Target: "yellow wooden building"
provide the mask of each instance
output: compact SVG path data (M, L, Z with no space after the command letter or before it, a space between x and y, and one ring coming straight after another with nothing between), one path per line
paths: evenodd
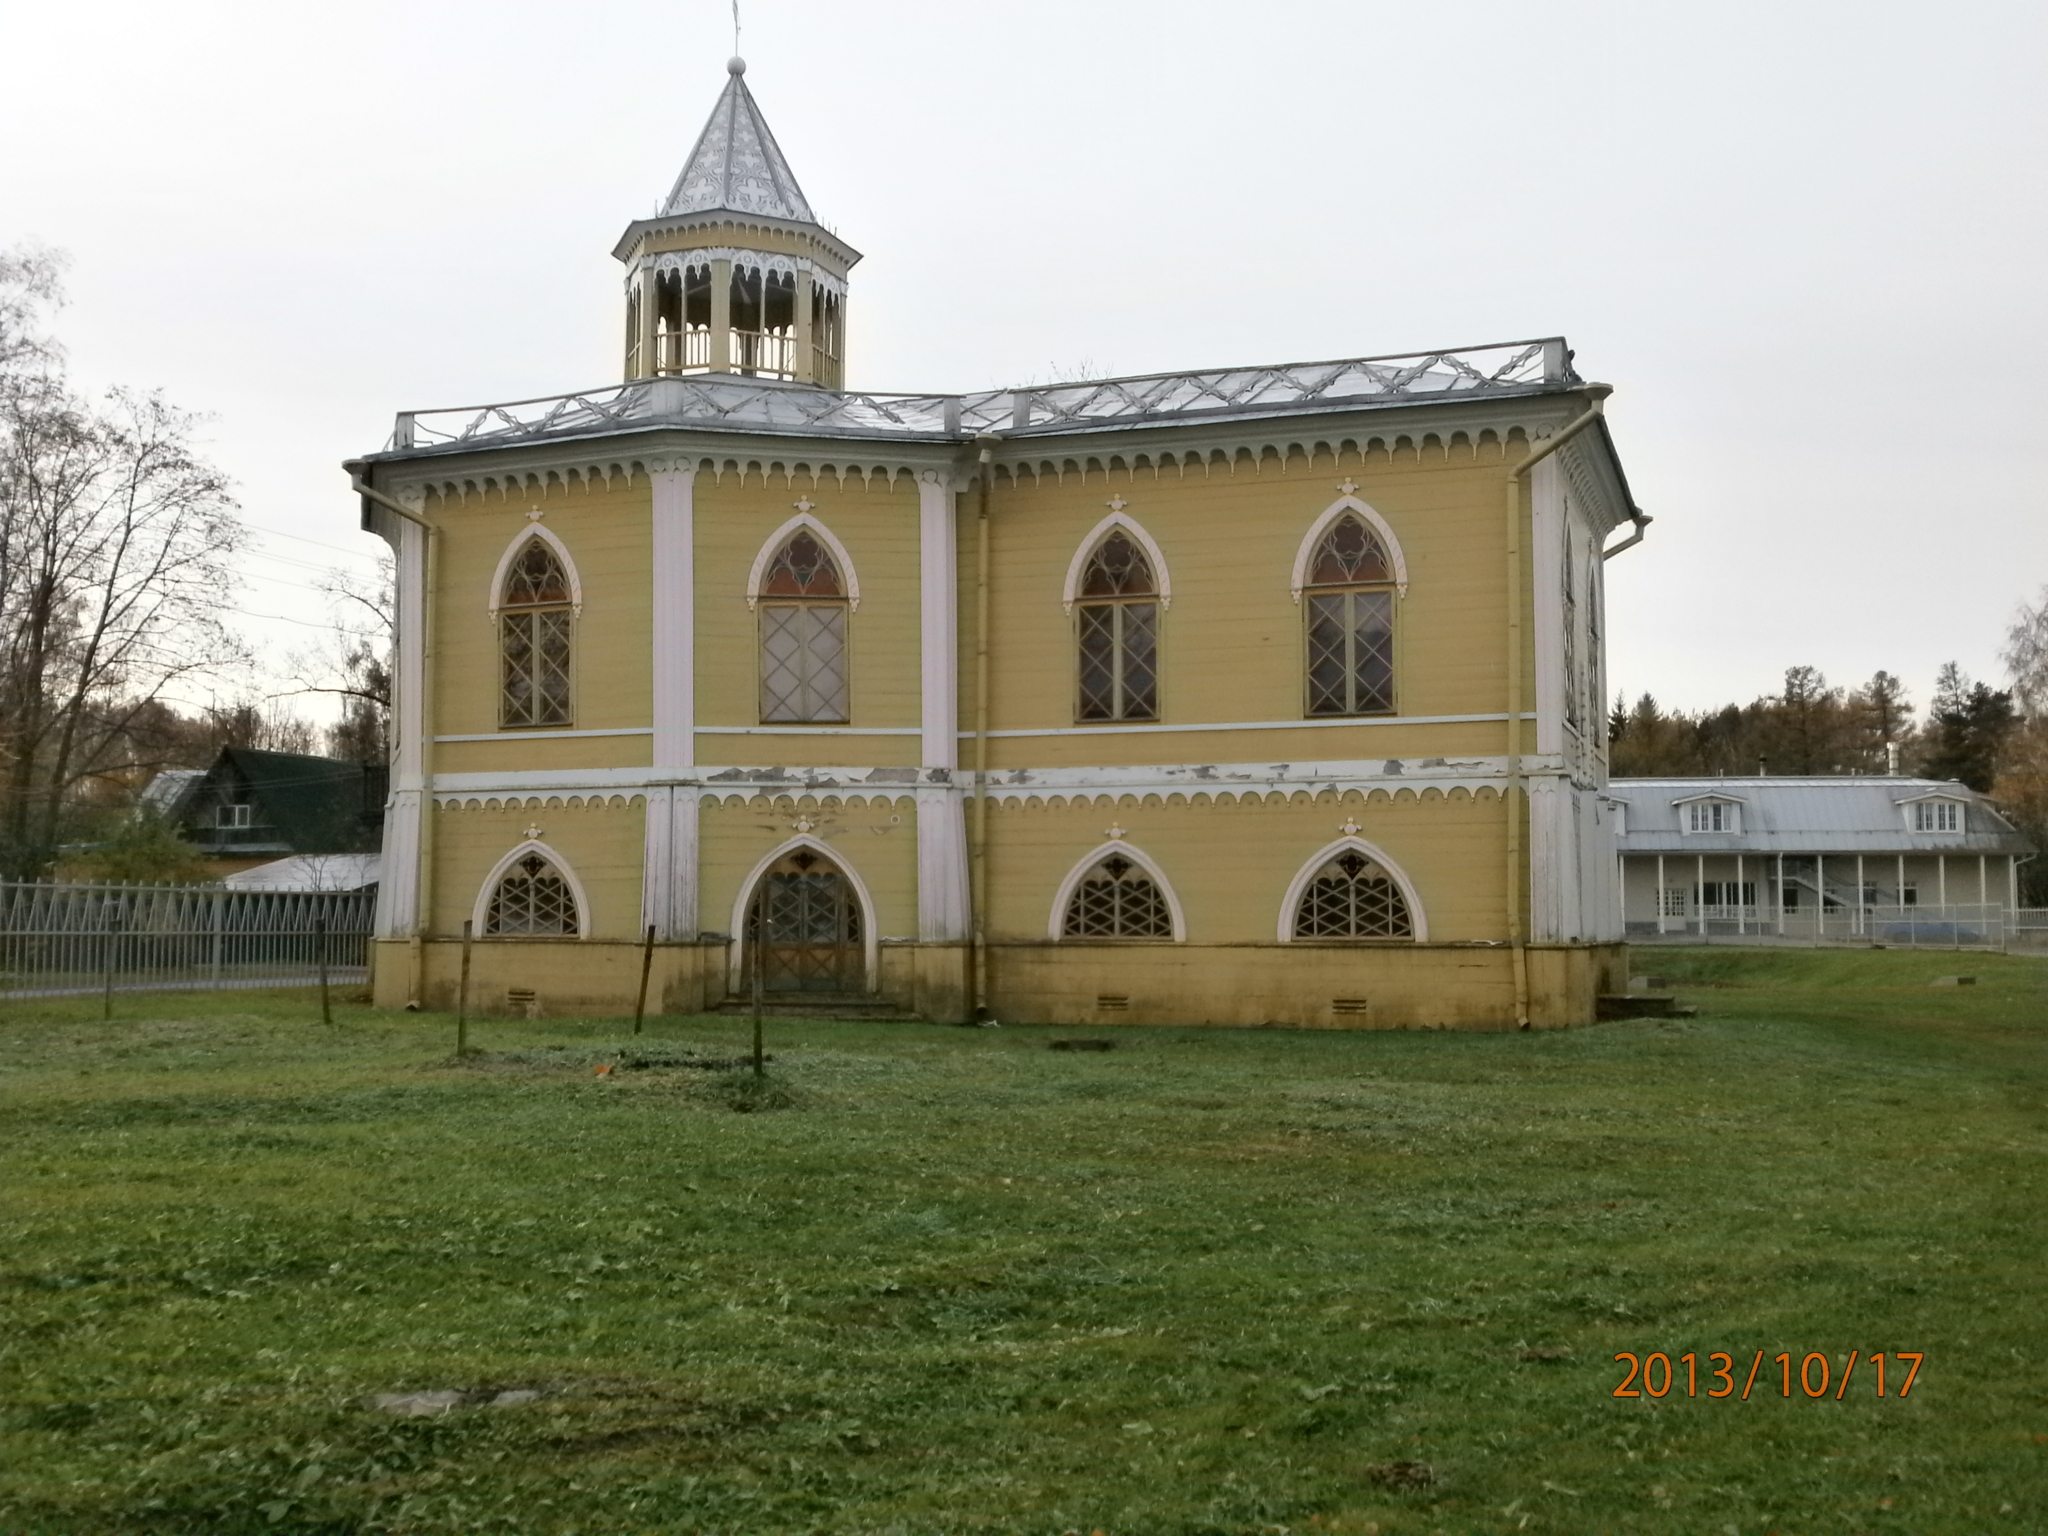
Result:
M844 389L847 279L860 254L817 222L733 60L725 90L660 213L626 229L624 383L541 400L400 416L388 447L347 465L371 527L399 556L398 716L374 972L379 1003L451 1003L464 924L473 926L476 1004L563 1013L630 1008L651 928L654 996L671 1011L713 1007L760 978L779 1006L864 999L938 1020L1492 1027L1583 1022L1624 963L1603 731L1603 568L1643 529L1600 411L1608 387L1582 380L1560 338L1407 356L1156 375L951 396L868 395Z

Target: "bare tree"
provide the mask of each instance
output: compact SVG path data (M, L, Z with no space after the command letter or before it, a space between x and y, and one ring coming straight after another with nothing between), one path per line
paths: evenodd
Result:
M194 449L194 420L156 395L116 391L97 407L79 399L65 385L53 347L30 336L40 308L54 303L54 267L14 255L0 274L0 456L0 874L40 873L53 859L65 813L80 785L127 762L126 736L177 680L218 667L237 650L220 617L231 585L227 559L240 534L226 479Z
M374 577L334 567L317 584L327 597L333 629L325 644L294 657L294 693L326 695L340 700L340 717L326 729L326 755L363 764L382 765L389 760L392 691L391 661L395 636L395 567L388 554L379 560Z
M2028 718L2038 720L2048 716L2048 584L2043 584L2037 604L2021 603L2008 630L2003 657L2011 672L2014 698Z

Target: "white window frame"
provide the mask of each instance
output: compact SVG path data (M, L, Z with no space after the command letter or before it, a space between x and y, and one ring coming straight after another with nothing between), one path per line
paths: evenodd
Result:
M1685 819L1684 834L1739 835L1741 828L1739 803L1731 800L1709 798L1687 801L1684 807Z
M1952 799L1928 799L1912 802L1910 809L1910 818L1913 832L1917 834L1960 834L1964 828L1964 818L1962 802Z
M215 830L247 830L253 827L253 804L246 802L222 802L216 806Z

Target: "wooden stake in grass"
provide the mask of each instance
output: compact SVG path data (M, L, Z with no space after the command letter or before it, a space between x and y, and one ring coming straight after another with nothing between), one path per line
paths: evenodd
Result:
M103 1021L111 1021L115 968L119 929L119 909L110 909L108 913L104 949L103 986Z
M467 1052L467 1009L471 968L471 956L473 932L473 921L465 920L462 926L462 942L458 996L458 1008L456 1054L459 1060Z
M321 1013L323 1026L332 1027L332 1020L327 947L327 925L324 917L316 919L314 927Z
M757 903L749 937L749 961L753 1056L753 1072L757 1078L765 1075L763 1048L763 1000L762 913Z
M656 929L654 925L649 925L646 930L633 1033L637 1036L642 1033Z

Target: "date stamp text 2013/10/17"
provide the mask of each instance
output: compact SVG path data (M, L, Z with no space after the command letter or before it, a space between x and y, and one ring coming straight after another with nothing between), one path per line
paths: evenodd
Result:
M1748 1401L1760 1385L1765 1396L1846 1399L1855 1380L1858 1394L1905 1399L1915 1387L1925 1352L1901 1351L1878 1352L1867 1356L1852 1348L1837 1375L1831 1357L1821 1352L1768 1354L1760 1348L1746 1364L1727 1352L1669 1354L1620 1352L1612 1358L1626 1369L1620 1383L1611 1391L1611 1397L1661 1399L1676 1396ZM1859 1364L1864 1367L1860 1382L1856 1376Z

